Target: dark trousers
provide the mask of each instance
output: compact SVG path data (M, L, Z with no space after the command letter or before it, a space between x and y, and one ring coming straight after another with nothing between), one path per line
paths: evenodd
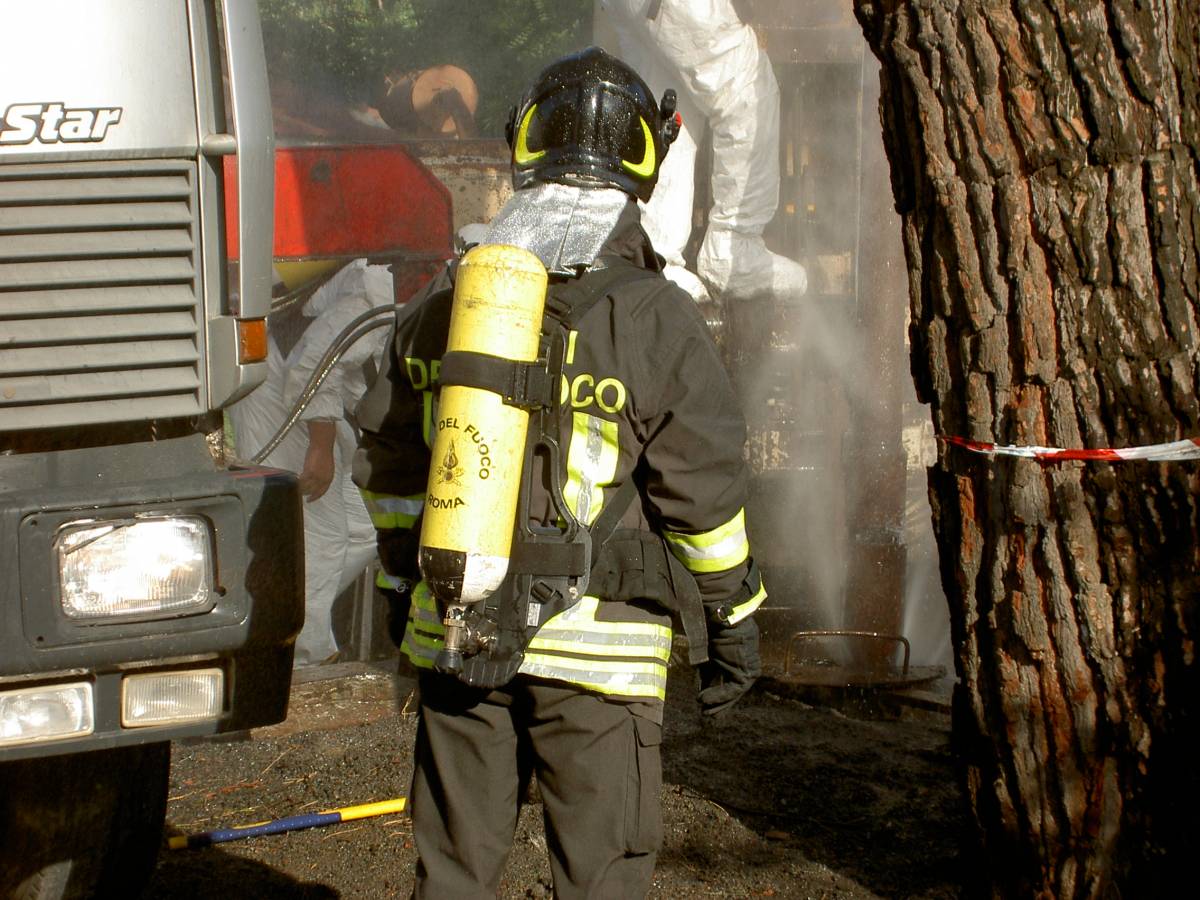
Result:
M661 838L661 724L642 715L644 707L607 701L568 685L520 676L500 691L475 691L446 676L422 674L415 765L410 801L418 859L414 898L495 898L531 774L536 774L543 803L545 829L556 898L638 898L647 895Z

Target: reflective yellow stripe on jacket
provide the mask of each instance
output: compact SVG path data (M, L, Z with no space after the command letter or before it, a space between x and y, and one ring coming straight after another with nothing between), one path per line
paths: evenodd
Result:
M674 555L689 571L699 574L728 570L746 561L749 556L749 544L745 527L744 510L739 510L732 519L712 530L696 534L689 534L667 531L665 537Z
M531 641L520 671L527 674L567 681L605 694L664 699L672 635L670 627L654 623L602 622L596 617L602 600L586 595L574 606L550 619Z
M744 508L727 522L709 531L694 534L666 531L665 537L673 554L688 570L697 575L726 571L746 562L750 554L749 543L745 527ZM751 596L731 609L727 618L729 624L735 624L756 610L766 598L766 590L759 579L751 588Z
M373 492L360 487L360 492L373 525L377 531L383 532L396 529L413 529L424 505L424 493L404 497ZM387 573L383 568L379 568L376 574L375 583L378 588L394 590L407 587L407 580Z
M750 598L731 608L726 620L728 624L734 625L755 611L767 597L767 592L760 578L757 584L757 588Z
M671 628L653 623L601 622L595 617L601 601L586 595L579 603L549 620L530 643L519 671L524 674L570 682L590 690L616 696L664 700L671 641ZM423 581L414 592L409 622L401 648L414 666L431 670L443 643L444 628L433 597Z
M444 641L444 625L437 609L436 602L426 583L422 580L413 591L409 615L409 622L400 648L414 665L421 668L431 669Z
M376 572L375 583L376 587L388 590L401 590L407 587L410 582L409 580L398 576L392 576L380 567Z
M617 423L576 411L573 415L572 431L567 457L567 483L563 491L564 499L571 510L580 521L588 525L594 522L603 505L603 485L611 484L615 476L619 450L619 434Z
M412 529L423 508L425 493L406 496L400 496L378 493L359 488L373 526L378 530L397 528Z

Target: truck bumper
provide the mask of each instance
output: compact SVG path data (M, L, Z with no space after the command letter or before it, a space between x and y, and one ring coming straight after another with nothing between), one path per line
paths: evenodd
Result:
M53 685L91 685L78 693L91 696L92 732L40 743L12 744L0 732L0 761L216 734L279 722L286 716L295 638L303 622L303 513L294 475L265 467L221 471L192 471L167 478L107 484L38 487L0 492L0 698ZM171 618L119 617L81 621L63 614L54 536L68 523L86 520L128 519L147 516L183 516L201 519L210 530L214 585L210 607L201 612ZM220 713L200 720L131 726L123 712L126 683L133 676L215 670L223 693Z

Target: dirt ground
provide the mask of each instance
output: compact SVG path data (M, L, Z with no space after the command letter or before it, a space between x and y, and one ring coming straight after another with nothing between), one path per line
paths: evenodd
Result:
M651 898L948 898L960 896L963 877L958 840L967 830L951 768L948 716L866 697L838 698L842 708L819 704L779 682L764 679L745 700L715 723L700 720L690 669L673 674L665 723L663 804L665 835ZM403 796L407 790L416 716L401 708L410 683L375 669L296 686L288 721L238 741L175 745L167 832L188 833ZM152 900L199 898L383 898L408 896L415 858L409 821L396 815L182 851L163 850L148 896ZM524 809L500 895L504 898L551 897L539 806Z

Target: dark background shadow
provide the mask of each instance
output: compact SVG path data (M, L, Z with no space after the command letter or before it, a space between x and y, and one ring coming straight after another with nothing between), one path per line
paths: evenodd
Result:
M843 709L808 704L784 685L764 678L739 704L713 721L700 717L690 670L676 669L669 686L663 749L664 781L716 803L778 851L803 855L885 897L951 898L962 895L964 880L962 837L970 831L952 765L948 716L904 710L872 697L846 697ZM712 858L695 864L720 864Z
M244 897L259 900L283 900L288 897L297 900L336 900L342 894L327 885L302 882L263 863L226 852L217 846L195 850L161 850L155 874L141 900L239 900ZM168 829L168 834L179 834L173 829Z

